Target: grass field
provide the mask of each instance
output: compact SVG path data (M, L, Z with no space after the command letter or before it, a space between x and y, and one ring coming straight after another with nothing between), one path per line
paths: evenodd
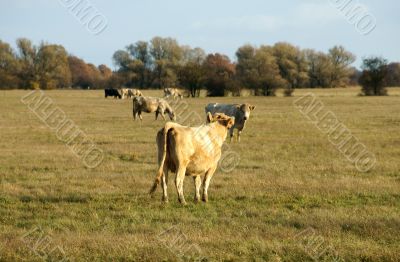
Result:
M400 261L400 89L390 89L390 97L358 97L358 88L327 90L301 90L294 92L297 97L311 91L318 95L327 109L332 111L377 158L376 166L368 173L361 173L293 105L294 98L275 97L217 98L185 99L192 110L202 116L205 104L216 101L228 103L248 102L257 106L242 136L242 142L228 145L240 155L240 163L231 173L225 173L218 170L212 180L207 204L193 202L194 189L193 180L186 177L184 189L188 205L183 207L178 204L173 181L169 183L170 204L161 204L161 189L151 199L148 194L157 170L155 137L164 122L154 120L154 115L145 114L143 124L132 121L130 100L104 99L102 91L51 91L45 92L95 143L105 153L102 163L94 169L87 168L72 151L19 100L28 91L0 91L0 261L49 261L64 258L74 261L246 261L333 261L393 261ZM144 95L161 96L161 91L144 91Z

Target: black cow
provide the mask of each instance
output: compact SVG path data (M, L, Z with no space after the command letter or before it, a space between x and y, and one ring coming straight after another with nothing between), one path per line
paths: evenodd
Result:
M114 88L107 88L103 91L105 91L105 98L109 97L107 96L112 96L112 97L121 99L122 97L118 90Z

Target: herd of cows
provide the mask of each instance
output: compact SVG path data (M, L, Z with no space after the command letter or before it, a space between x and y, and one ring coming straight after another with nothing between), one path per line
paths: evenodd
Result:
M202 195L201 199L206 203L208 200L208 188L212 177L217 168L221 155L221 149L229 132L231 142L234 135L234 130L238 129L237 140L240 141L240 135L250 117L250 114L256 107L247 103L241 104L226 104L212 103L205 106L206 120L206 124L196 127L192 127L184 126L174 122L167 122L162 129L158 131L156 139L158 150L158 172L150 193L153 194L161 182L163 192L162 201L168 202L167 188L168 178L168 172L176 173L175 184L180 204L186 204L183 192L183 184L185 176L193 176L195 187L195 202L200 202L200 190L202 187ZM145 97L140 90L127 88L119 89L109 88L105 90L105 98L110 97L122 99L131 98L133 102L133 118L142 120L142 112L149 113L155 113L157 121L159 114L165 120L165 114L168 114L170 120L175 121L176 117L173 109L166 100L167 97L183 98L182 92L175 88L164 88L164 98Z

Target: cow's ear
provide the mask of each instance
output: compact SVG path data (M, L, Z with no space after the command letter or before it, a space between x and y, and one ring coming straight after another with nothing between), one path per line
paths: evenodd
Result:
M227 119L227 124L226 125L229 130L234 124L235 120L235 119L236 118L231 117Z
M252 111L257 107L252 105L251 105L250 108L251 112Z
M211 113L209 111L207 114L207 123L211 123L213 121L213 117Z

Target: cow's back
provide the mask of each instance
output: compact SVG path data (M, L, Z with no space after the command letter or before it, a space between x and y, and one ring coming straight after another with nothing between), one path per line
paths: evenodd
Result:
M142 110L146 112L152 112L156 111L159 105L159 100L158 98L148 97L141 97L142 99Z
M212 104L208 104L205 109L207 114L209 112L212 114L219 113L223 113L229 116L234 117L236 116L237 108L235 105L221 104L216 103Z

